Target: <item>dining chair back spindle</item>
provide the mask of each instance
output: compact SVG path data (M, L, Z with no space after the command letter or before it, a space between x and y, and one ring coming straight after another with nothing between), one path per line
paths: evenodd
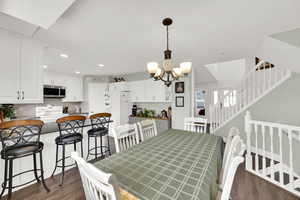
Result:
M231 191L232 187L236 172L240 164L244 162L244 157L243 157L236 154L231 158L229 165L229 169L226 173L226 178L224 181L223 187L220 189L217 195L216 200L227 200L231 199L230 196Z
M77 152L73 152L72 151L71 156L76 162L78 166L86 199L89 200L121 200L120 196L119 189L115 176L113 174L109 174L102 171L91 164L86 162L84 159L79 156Z
M229 132L228 136L225 138L227 139L223 138L224 143L225 142L226 143L224 151L223 161L222 166L225 166L225 162L227 158L228 154L231 144L232 140L233 140L234 136L239 135L240 135L239 129L235 127L232 127Z
M220 178L220 185L222 188L224 184L227 177L228 173L231 169L230 167L232 160L235 156L243 156L244 152L245 152L246 148L245 144L244 144L239 135L235 135L232 140L230 144L227 157L225 159L224 164L222 167Z
M136 124L124 124L126 125L119 126L112 129L113 134L115 143L116 151L118 153L122 151L124 151L139 143L139 138L138 129Z
M186 117L184 120L184 130L186 131L202 133L207 133L207 119L196 117Z
M157 135L157 129L156 125L155 120L144 120L140 122L139 121L138 125L141 138L141 141L144 141Z

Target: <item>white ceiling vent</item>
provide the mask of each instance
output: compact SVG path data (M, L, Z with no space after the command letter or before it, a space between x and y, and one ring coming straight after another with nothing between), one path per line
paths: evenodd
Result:
M6 14L17 18L27 22L41 27L47 29L56 22L57 19L73 4L75 0L19 0L2 0L0 3L0 11Z

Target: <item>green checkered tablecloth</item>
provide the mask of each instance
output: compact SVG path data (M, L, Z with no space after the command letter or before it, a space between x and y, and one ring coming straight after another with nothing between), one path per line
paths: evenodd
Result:
M96 167L106 172L115 174L121 187L142 200L213 200L217 192L217 186L216 182L222 165L222 157L223 145L221 137L208 134L194 133L171 129L138 145L124 152L112 156L106 159L93 163Z

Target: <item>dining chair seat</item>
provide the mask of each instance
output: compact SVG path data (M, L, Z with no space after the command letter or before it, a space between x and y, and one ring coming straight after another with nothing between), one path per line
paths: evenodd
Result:
M55 142L57 142L55 143L59 145L70 144L74 144L74 142L81 142L82 140L82 134L78 133L73 133L71 134L67 134L60 136L56 137Z
M98 127L100 128L95 128L88 130L88 136L93 137L104 136L108 134L108 129L104 127Z
M43 149L43 145L44 146L42 142L35 142L31 143L20 144L12 146L6 148L1 151L1 158L3 159L18 158L27 156L32 155L39 152Z

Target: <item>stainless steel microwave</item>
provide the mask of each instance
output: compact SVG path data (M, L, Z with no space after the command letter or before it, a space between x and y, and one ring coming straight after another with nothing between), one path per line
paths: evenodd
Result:
M44 86L44 90L43 88L44 94L44 98L64 98L66 94L66 88L62 86L45 85Z

